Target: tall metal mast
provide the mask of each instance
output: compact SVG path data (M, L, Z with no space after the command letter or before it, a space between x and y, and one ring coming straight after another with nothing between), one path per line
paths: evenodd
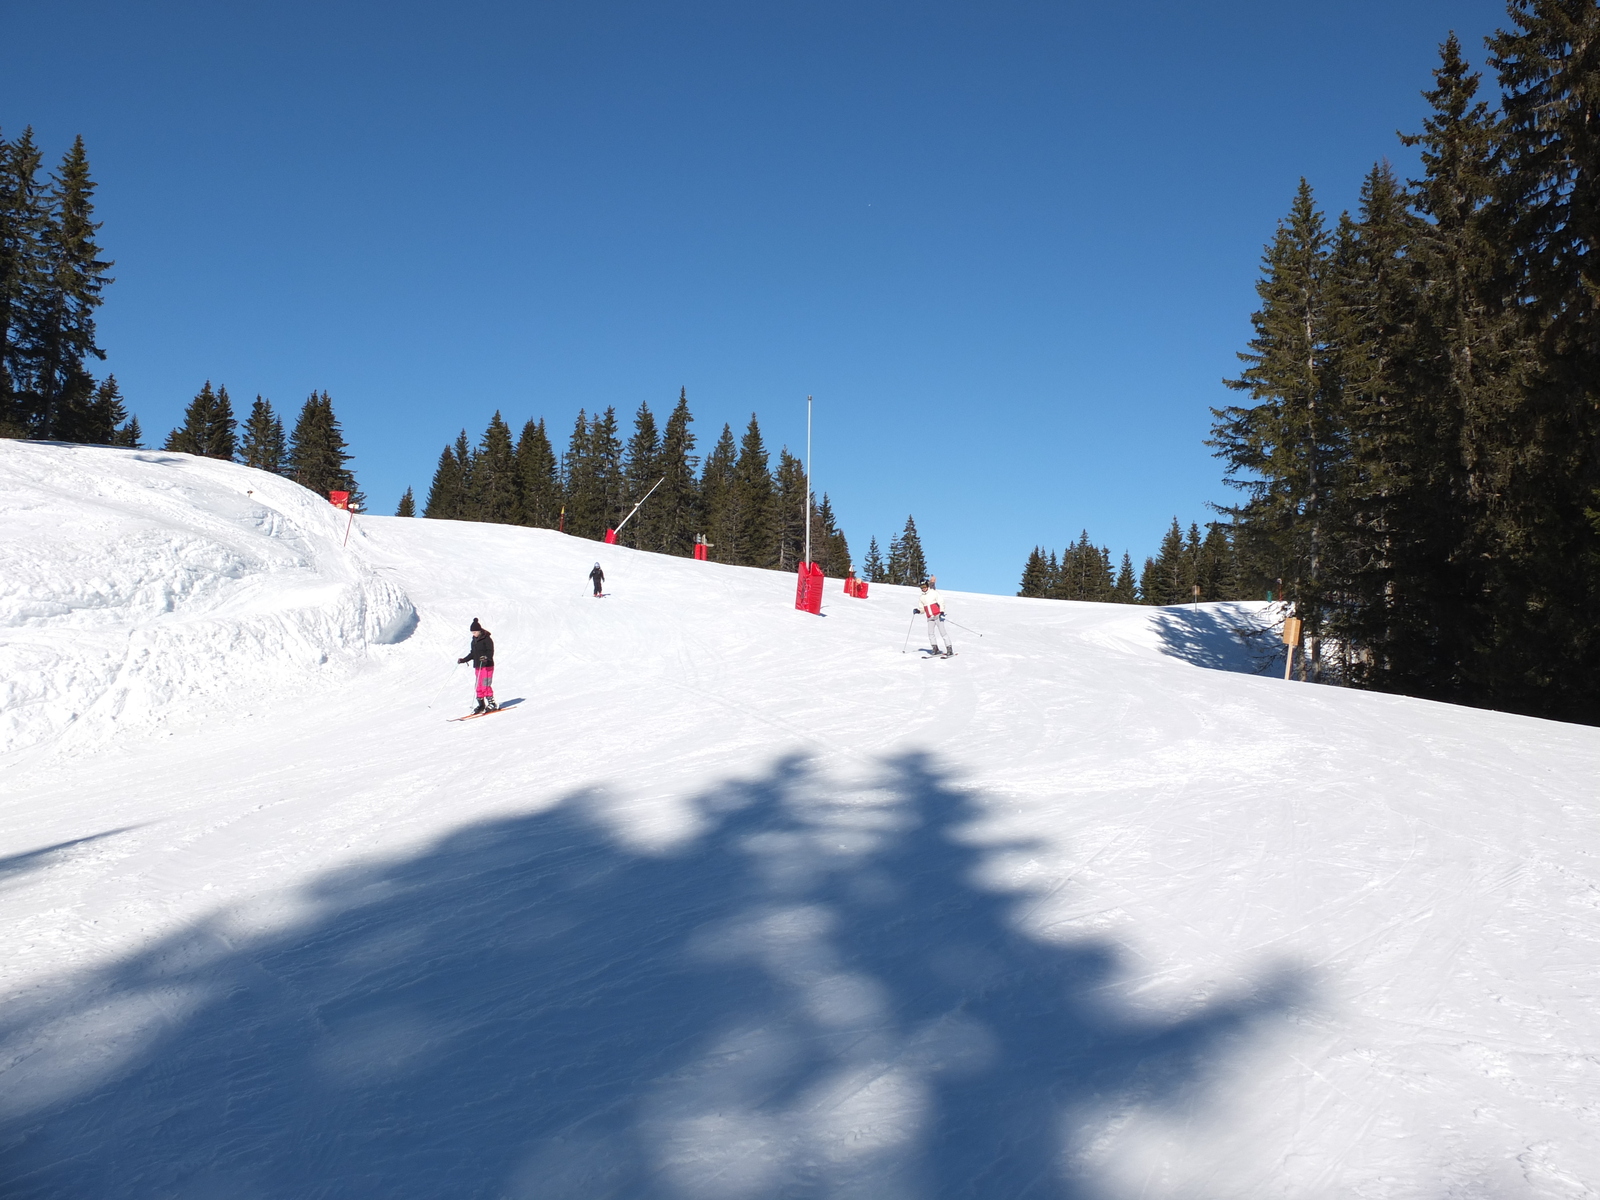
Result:
M805 508L804 516L805 528L805 563L811 564L811 459L812 397L807 395L807 434Z

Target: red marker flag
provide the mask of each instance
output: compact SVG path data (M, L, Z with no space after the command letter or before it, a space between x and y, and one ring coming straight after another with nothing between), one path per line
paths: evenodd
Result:
M330 502L334 507L342 509L348 509L349 491L330 491L328 495Z

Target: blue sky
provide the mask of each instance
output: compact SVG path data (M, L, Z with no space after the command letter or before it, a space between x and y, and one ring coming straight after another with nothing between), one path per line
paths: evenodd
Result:
M1475 65L1504 5L1476 0L1336 3L740 3L116 3L8 4L0 132L32 125L51 159L82 133L98 183L103 243L118 265L100 321L102 346L150 440L160 442L204 379L226 384L240 408L260 392L290 417L313 388L331 392L373 510L390 512L407 484L424 493L440 449L464 425L475 438L497 408L515 425L541 414L564 439L578 410L615 405L627 424L642 400L662 415L686 386L703 448L757 411L770 446L803 447L806 394L816 395L815 486L830 493L858 558L915 514L932 566L949 589L1013 592L1031 546L1059 547L1084 529L1115 553L1150 554L1172 516L1200 521L1226 493L1203 438L1248 334L1258 256L1304 174L1330 212L1353 205L1362 174L1381 156L1413 169L1394 132L1418 126L1439 43L1455 28Z

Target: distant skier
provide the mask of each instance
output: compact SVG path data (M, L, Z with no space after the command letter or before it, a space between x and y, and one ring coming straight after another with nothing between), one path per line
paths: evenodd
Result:
M594 596L599 599L603 594L604 573L599 562L596 562L588 576L591 581L594 589Z
M472 662L474 666L477 704L473 714L480 714L498 709L492 687L494 668L494 646L491 634L481 626L478 619L474 618L471 623L472 643L468 655L458 659L458 663Z
M940 637L944 642L943 658L954 656L953 646L945 626L945 613L941 598L935 586L936 579L931 576L921 582L921 606L913 610L914 614L920 613L927 618L932 654L941 655L939 644Z

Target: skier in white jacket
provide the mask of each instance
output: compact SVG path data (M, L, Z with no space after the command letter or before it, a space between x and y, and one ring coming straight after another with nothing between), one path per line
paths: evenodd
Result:
M954 656L953 646L945 626L945 613L941 598L935 586L937 580L931 576L921 583L921 606L912 611L923 614L927 619L932 653L936 655L941 655L939 641L942 637L944 642L943 657Z

